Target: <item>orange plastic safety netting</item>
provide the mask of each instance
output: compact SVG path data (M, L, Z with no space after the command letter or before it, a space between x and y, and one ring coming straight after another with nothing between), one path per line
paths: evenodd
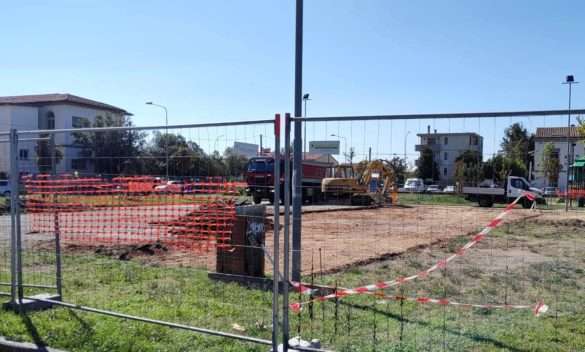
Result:
M42 234L52 234L58 232L62 241L68 243L89 245L120 244L136 244L161 242L168 246L194 250L206 251L213 248L229 246L232 230L236 217L235 200L244 185L236 182L227 182L221 178L198 178L192 182L176 182L162 183L155 178L146 176L117 178L54 176L42 175L23 179L25 190L25 208L30 232Z

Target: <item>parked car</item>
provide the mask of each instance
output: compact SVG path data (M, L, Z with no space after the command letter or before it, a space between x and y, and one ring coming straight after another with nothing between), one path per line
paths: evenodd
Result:
M182 193L183 191L184 185L183 181L167 181L166 183L159 185L155 186L154 189L157 192L178 193Z
M4 196L5 197L10 197L11 191L10 193L10 188L9 181L7 180L0 180L0 194Z
M559 188L557 187L545 187L543 191L543 195L546 197L554 197L558 195L559 193Z
M441 193L442 191L441 187L438 185L433 185L435 184L427 186L426 191L430 193Z
M415 192L420 193L424 192L426 188L422 179L418 178L410 178L406 180L404 190L407 192Z
M447 185L443 190L443 193L455 193L455 186L451 185Z

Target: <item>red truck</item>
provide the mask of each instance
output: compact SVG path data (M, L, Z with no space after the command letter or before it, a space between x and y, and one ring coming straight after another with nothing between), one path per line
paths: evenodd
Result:
M268 199L272 204L274 201L274 169L275 159L270 156L252 157L248 163L246 172L247 194L252 197L255 204L259 204L264 199ZM305 159L302 163L302 197L304 202L315 202L321 199L321 182L327 175L328 171L333 165L333 163L320 160L320 155L306 155ZM284 161L280 160L280 172L281 178L280 182L281 192L281 199L283 199L284 189ZM291 184L292 182L292 164L291 166Z

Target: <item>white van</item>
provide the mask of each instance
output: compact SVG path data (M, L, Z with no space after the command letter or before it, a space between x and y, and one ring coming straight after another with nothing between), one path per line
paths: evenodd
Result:
M408 178L405 183L404 190L407 192L413 192L420 193L424 192L426 188L425 187L423 180L419 178Z

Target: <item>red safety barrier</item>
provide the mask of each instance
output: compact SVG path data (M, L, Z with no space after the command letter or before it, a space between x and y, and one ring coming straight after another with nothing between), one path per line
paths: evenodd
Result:
M235 196L239 195L242 183L227 182L221 178L205 178L199 182L162 184L157 178L145 176L131 177L120 177L109 179L94 177L78 178L70 176L41 176L23 178L25 189L25 208L27 212L30 231L42 234L52 234L58 232L64 243L92 245L115 244L141 244L161 242L168 246L200 251L207 251L213 248L229 246L232 228L236 218Z

